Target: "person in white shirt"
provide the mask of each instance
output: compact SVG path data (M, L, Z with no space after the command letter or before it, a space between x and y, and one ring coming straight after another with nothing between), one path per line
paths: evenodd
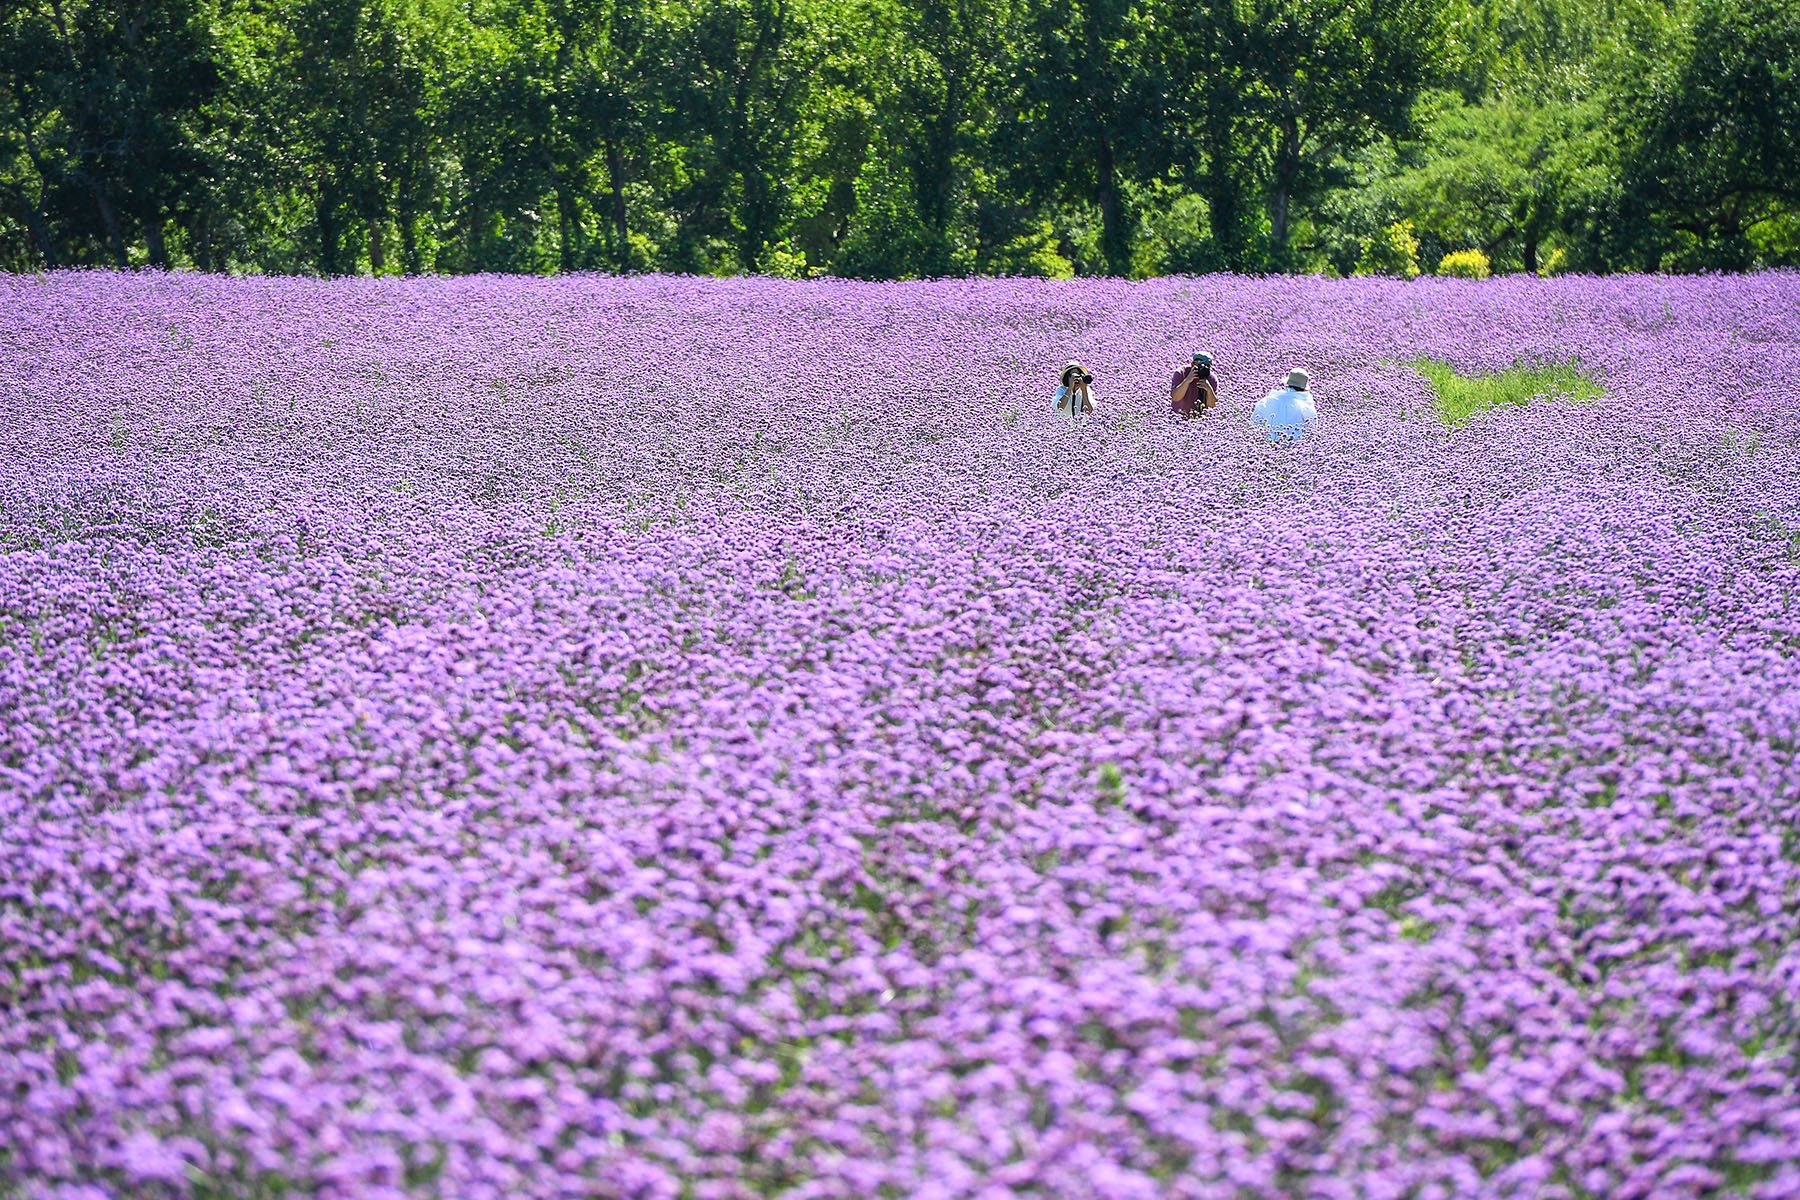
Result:
M1093 378L1077 361L1071 361L1065 365L1060 378L1062 383L1055 395L1055 410L1058 417L1069 421L1072 426L1083 426L1094 411L1094 397L1091 386Z
M1309 389L1309 376L1305 370L1296 367L1289 370L1285 388L1273 391L1257 403L1253 411L1253 422L1264 427L1272 439L1298 442L1316 427L1318 417Z

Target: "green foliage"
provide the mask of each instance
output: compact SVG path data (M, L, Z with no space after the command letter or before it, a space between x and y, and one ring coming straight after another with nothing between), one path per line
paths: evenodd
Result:
M1212 231L1208 207L1203 197L1174 189L1155 189L1143 206L1133 276L1150 277L1167 274L1201 274L1223 269L1226 265Z
M772 277L792 279L810 278L822 272L809 267L805 252L797 251L790 240L785 240L778 245L764 248L760 258L764 265L763 273Z
M671 37L669 49L676 71L658 82L673 99L681 137L677 146L694 182L676 202L689 210L689 220L715 229L734 245L741 270L762 270L765 248L777 242L792 213L798 185L806 181L801 165L816 145L825 116L816 105L830 97L830 82L849 68L860 10L798 0L709 0L695 6Z
M1480 251L1495 271L1695 270L1800 264L1800 5L1783 0L702 0L145 0L126 9L97 0L10 0L0 27L0 269L98 265L321 273L630 270L911 277L995 273L1046 275L1301 270L1407 274L1462 250Z
M1448 8L1433 0L1249 0L1199 9L1201 26L1218 36L1230 50L1206 66L1227 89L1212 100L1238 109L1237 137L1247 137L1267 155L1265 182L1269 212L1269 257L1278 269L1293 265L1290 241L1297 206L1307 203L1335 181L1335 165L1344 157L1384 137L1397 137L1411 131L1415 98L1458 59L1449 40Z
M1654 63L1623 90L1624 107L1636 135L1623 167L1621 214L1627 262L1663 269L1736 269L1800 263L1788 230L1800 209L1800 7L1791 0L1699 0L1690 28L1674 30L1674 53L1652 60L1647 45L1640 58ZM1644 40L1669 37L1663 25L1652 25L1639 35Z
M1058 238L1050 220L1045 219L1036 223L1013 239L995 248L980 260L981 274L1000 276L1033 276L1061 279L1073 278L1075 274L1074 264L1057 251Z
M1165 121L1171 92L1151 45L1156 29L1154 7L1129 0L1070 0L1030 5L1019 32L1019 51L1030 66L1019 75L1014 102L1025 119L1003 125L1000 142L1007 152L1002 172L1014 190L1063 205L1094 205L1100 219L1099 252L1107 274L1129 275L1134 215L1127 183L1132 178L1154 177L1162 163L1159 131Z
M1553 396L1588 404L1603 394L1603 388L1576 363L1519 364L1495 374L1469 376L1459 375L1450 363L1421 357L1411 364L1431 384L1439 414L1452 426L1465 424L1479 412L1499 408L1524 405L1539 397Z
M914 178L898 169L893 157L877 154L864 163L855 185L857 206L849 235L843 242L832 268L835 274L854 278L903 279L940 274L968 273L967 251L953 242L959 230L931 228L914 189Z
M837 271L849 275L898 278L968 274L975 266L978 212L993 187L987 149L1016 58L1021 5L1014 0L894 0L888 12L892 43L875 42L875 49L887 52L886 70L861 74L880 118L879 145L870 145L855 188L856 210Z
M1489 258L1479 250L1452 251L1442 257L1435 273L1441 276L1478 280L1489 278L1492 272Z
M1439 91L1422 96L1414 116L1418 136L1368 151L1356 161L1355 187L1326 209L1327 217L1362 240L1395 219L1412 220L1424 263L1456 250L1481 249L1496 271L1536 271L1550 242L1564 236L1563 213L1594 210L1604 202L1610 176L1605 165L1595 165L1607 137L1600 106L1589 102L1503 98L1471 106L1455 93ZM1360 240L1334 251L1340 270L1360 248Z
M1354 272L1358 275L1384 275L1402 278L1413 278L1421 273L1418 259L1419 243L1410 220L1403 220L1387 226L1365 241Z
M216 165L216 151L197 136L222 89L217 44L206 6L196 0L148 0L126 7L82 0L14 0L0 10L0 200L5 203L4 257L21 266L28 255L42 265L170 265L169 227L204 212L207 200L203 180Z

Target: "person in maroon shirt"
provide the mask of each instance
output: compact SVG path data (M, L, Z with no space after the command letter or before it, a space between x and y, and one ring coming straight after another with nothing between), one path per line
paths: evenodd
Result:
M1194 355L1191 363L1176 372L1171 381L1171 407L1173 412L1185 419L1203 415L1218 404L1218 384L1211 371L1212 357L1209 353L1199 352Z

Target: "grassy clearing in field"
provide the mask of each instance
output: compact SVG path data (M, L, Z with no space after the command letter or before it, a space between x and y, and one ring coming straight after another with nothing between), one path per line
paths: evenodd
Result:
M1411 363L1432 385L1439 412L1450 426L1464 424L1480 411L1507 406L1523 406L1536 397L1554 395L1584 403L1596 400L1603 390L1598 382L1572 363L1556 363L1536 366L1516 365L1497 374L1473 376L1459 375L1450 363L1422 357Z

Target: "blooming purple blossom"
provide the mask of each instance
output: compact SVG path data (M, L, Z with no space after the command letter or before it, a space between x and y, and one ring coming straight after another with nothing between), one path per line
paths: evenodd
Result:
M1800 425L1775 382L1800 378L1800 276L1391 282L1294 279L869 284L651 278L324 281L56 273L0 279L0 981L0 1193L55 1197L299 1194L332 1197L1535 1197L1800 1196ZM1607 389L1593 405L1551 399L1447 429L1407 362L1426 354L1473 373L1531 360L1579 360ZM1258 439L1248 409L1292 360L1313 368L1319 434L1291 450ZM1224 404L1204 422L1168 416L1166 373L1201 343L1214 348ZM1088 428L1059 425L1042 401L1068 357L1088 363L1109 403Z

